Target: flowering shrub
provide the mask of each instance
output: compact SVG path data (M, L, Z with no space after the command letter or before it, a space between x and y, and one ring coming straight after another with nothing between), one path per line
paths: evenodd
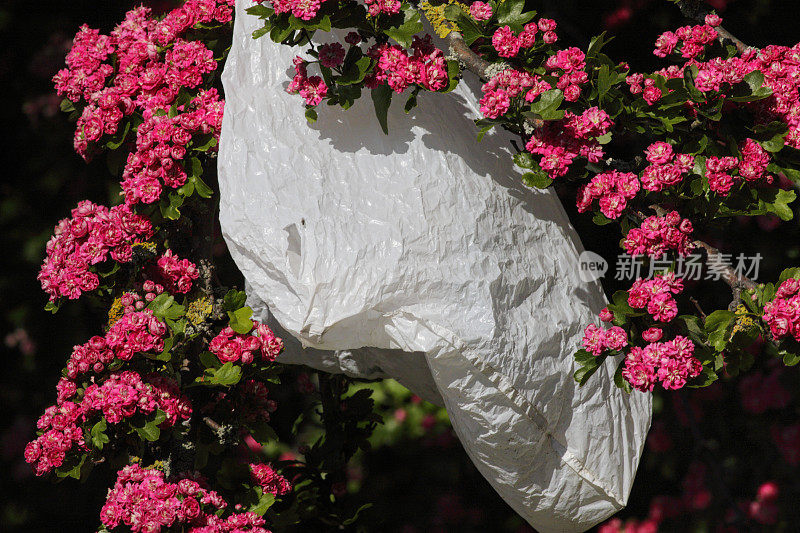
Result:
M519 0L418 5L390 0L343 2L257 1L248 11L265 22L254 36L308 48L296 58L288 92L299 95L312 122L322 102L347 108L368 89L384 131L392 99L407 94L405 109L410 112L421 93L451 91L467 69L482 78L478 138L501 126L521 139L514 158L526 186L575 188L579 213L591 212L596 225L619 224L622 248L660 268L615 294L599 318L605 325L587 324L574 378L583 385L608 357L616 361L615 384L636 394L703 386L751 369L754 346L763 344L787 366L800 362L797 307L799 269L786 269L776 284L758 284L719 263L722 253L702 239L735 217L772 216L785 222L793 218L791 181L800 181L794 150L800 148L797 46L752 49L730 38L715 13L699 13L695 23L657 37L654 54L673 63L655 72L637 72L605 55L603 34L584 49L563 44L555 21L538 17ZM53 312L65 301L87 296L108 312L107 328L75 348L57 387L57 401L39 421L40 435L29 444L24 455L38 473L85 478L96 463L125 464L100 516L106 529L262 530L273 522L340 525L358 517L342 507L347 494L345 464L378 423L366 388L351 392L343 380L301 381L299 390L321 400L325 436L282 457L270 454L280 440L268 423L277 409L280 341L267 326L253 321L243 293L219 283L207 242L216 180L214 164L224 104L218 78L229 45L232 1L191 0L159 18L145 8L136 8L108 35L82 26L55 82L63 107L76 123L74 148L85 159L104 157L121 186L123 203L109 208L84 201L57 227L39 277ZM678 260L699 250L732 291L731 307L706 313L691 297L678 271ZM682 500L656 499L646 520L638 524L643 530L708 508L710 472L699 462L684 475ZM789 398L775 369L741 379L742 408L753 415L788 407ZM405 407L391 412L391 426L436 434L435 441L453 440L437 412ZM759 524L774 524L780 488L766 479L738 511ZM789 465L800 463L800 428L775 420L769 433L775 449ZM451 44L448 57L423 30L424 15ZM314 32L337 28L347 37L319 47L310 44ZM656 451L673 447L656 429L651 436ZM624 526L610 521L607 532Z
M224 106L218 76L231 42L232 0L190 0L159 18L146 7L135 8L107 35L83 25L67 55L67 66L53 78L63 108L76 123L74 149L85 159L103 156L121 186L121 204L109 208L84 200L57 226L38 279L50 300L46 308L56 313L63 301L87 297L109 316L103 331L74 347L56 387L56 404L48 408L36 424L40 434L25 447L25 459L38 474L85 479L96 464L112 464L121 469L100 514L101 531L266 531L267 522L303 523L312 528L333 527L354 521L359 511L334 502L345 495L339 480L344 466L377 424L368 392L347 397L346 380L323 377L316 402L324 404L321 414L309 415L310 424L323 423L314 446L304 446L301 460L295 453L276 454L275 449L290 449L300 431L308 439L307 423L298 419L295 433L279 436L268 423L279 405L269 390L279 386L281 367L274 362L284 345L268 326L254 321L244 293L224 284L214 262L213 219L216 155ZM436 67L443 60L422 40L409 61L428 70L415 79L427 87L436 86ZM331 46L323 51L322 59L329 67L342 63L342 48ZM384 78L401 74L397 62L389 61ZM379 4L380 10L393 10L392 3Z

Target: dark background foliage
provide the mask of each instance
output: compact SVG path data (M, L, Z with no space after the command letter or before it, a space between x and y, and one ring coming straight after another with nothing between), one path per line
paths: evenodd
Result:
M98 512L114 474L99 467L84 486L72 480L57 484L35 477L22 459L23 446L34 435L36 418L55 398L54 386L72 346L97 333L105 317L80 302L72 302L54 316L41 310L47 299L35 279L54 225L81 199L115 204L117 192L103 161L86 164L72 151L72 125L62 116L49 78L61 67L72 36L83 22L108 32L135 3L124 0L73 0L69 2L6 0L0 5L0 78L4 99L0 107L5 139L0 155L0 333L3 368L0 386L0 469L3 473L0 500L0 531L93 531L98 526ZM645 517L654 495L688 496L683 479L693 461L706 466L709 480L718 474L723 484L707 483L713 501L687 518L675 521L675 530L712 530L737 508L736 501L752 499L759 482L780 479L784 502L798 495L793 467L782 463L768 431L775 422L791 424L797 420L798 401L794 398L785 408L758 416L743 412L737 379L703 391L655 395L656 437L666 434L672 445L648 446L625 516ZM408 395L384 394L381 408L390 428L414 423L423 427L380 433L381 444L358 460L351 473L351 490L362 490L351 497L376 503L367 517L373 531L526 531L525 527L487 485L465 455L445 424L404 418L419 411ZM605 29L617 37L607 48L608 55L643 70L665 67L650 54L657 34L685 23L676 7L665 0L529 0L529 7L559 22L563 42L584 47L592 36ZM761 46L771 43L791 45L800 40L795 0L711 0L725 17L726 27L749 44ZM742 222L707 238L734 251L764 255L759 280L774 279L782 268L799 262L797 224L758 219ZM588 217L577 215L569 188L558 189L587 248L606 257L614 267L619 235L592 225ZM722 284L695 296L711 309L726 305L727 290ZM781 524L797 524L795 505L782 505ZM798 374L790 369L780 378L787 391L797 390ZM169 8L170 2L158 0L149 4L157 11ZM606 291L618 288L607 276ZM666 521L661 530L673 529Z

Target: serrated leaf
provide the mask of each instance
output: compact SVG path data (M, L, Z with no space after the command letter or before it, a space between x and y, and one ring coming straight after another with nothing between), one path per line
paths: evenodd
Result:
M252 310L250 307L245 306L235 311L228 311L230 327L237 333L242 334L246 334L252 330L253 326L253 321L251 320Z
M238 309L244 306L246 301L246 292L232 289L227 292L223 298L223 308L227 311L233 311Z
M735 317L733 312L726 310L716 310L705 318L704 329L708 337L709 343L715 350L720 351L724 350L729 338L728 331Z
M423 25L420 21L420 15L414 8L404 9L404 22L399 26L394 28L390 28L384 31L385 34L406 48L411 47L412 37L423 30Z
M263 516L266 512L274 503L276 498L272 493L267 492L263 492L260 496L258 502L254 504L249 508L249 512L256 514L259 516ZM257 490L261 490L260 486Z
M497 18L499 25L510 25L516 23L520 18L524 8L525 4L524 0L505 0L500 2L497 8L495 15Z
M107 427L107 423L105 418L101 418L101 420L95 424L92 428L90 432L92 443L97 450L102 450L105 444L109 442L109 437L105 433Z
M241 367L235 365L231 362L227 362L220 367L221 368L209 371L207 368L206 373L207 379L203 380L207 383L218 385L228 386L233 385L239 382L241 378Z
M148 309L152 311L157 317L162 318L166 315L165 314L169 308L175 301L174 297L166 293L162 293L152 300L147 306Z

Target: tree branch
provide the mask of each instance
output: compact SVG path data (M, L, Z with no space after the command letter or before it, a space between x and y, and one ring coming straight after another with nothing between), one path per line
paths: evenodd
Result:
M487 73L491 64L470 49L459 32L451 32L448 37L450 51L466 69L476 75L484 82L488 81L490 77Z

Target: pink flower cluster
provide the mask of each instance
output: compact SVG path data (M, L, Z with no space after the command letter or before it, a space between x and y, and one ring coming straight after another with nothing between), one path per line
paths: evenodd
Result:
M664 58L676 51L678 47L682 57L686 59L694 59L703 53L707 45L713 42L717 39L717 33L715 27L721 23L721 19L717 18L708 19L714 24L712 25L708 23L700 25L680 27L676 32L667 31L656 40L654 55Z
M492 46L500 57L508 58L512 58L518 55L521 50L532 48L536 41L536 35L538 31L543 31L542 42L549 44L555 43L558 39L556 32L555 34L556 25L555 21L548 19L541 19L537 22L532 22L525 25L519 35L515 35L510 26L503 26L494 31L492 38ZM476 10L479 16L486 16L486 9L479 6ZM491 9L489 9L487 19L491 17ZM480 20L476 16L476 20Z
M286 90L290 94L299 94L306 101L306 105L311 106L315 106L322 102L328 91L328 87L320 76L308 76L307 69L307 62L298 56L294 59L295 75Z
M77 125L74 142L76 151L85 158L90 157L92 148L103 136L116 134L123 118L137 111L143 113L160 109L166 111L175 100L181 88L197 88L203 82L203 76L218 68L212 52L200 41L185 41L179 38L197 24L226 23L231 20L233 0L190 0L158 22L152 18L149 9L142 7L130 11L123 22L108 36L84 26L76 36L74 44L67 57L67 67L55 75L54 80L58 94L78 103L83 100L85 104Z
M41 476L62 465L68 452L74 447L85 449L84 432L81 426L85 417L85 410L80 404L69 401L64 401L58 405L48 407L37 422L37 426L43 433L36 439L27 444L24 455L25 461L30 464L35 464L35 472L37 476Z
M500 57L509 58L517 56L521 49L529 49L536 43L536 34L540 28L533 22L525 25L519 35L515 35L512 29L507 25L499 28L495 31L492 37L492 45Z
M469 8L469 12L472 17L477 21L486 21L491 18L493 13L491 5L480 1L476 1L471 4Z
M645 309L657 322L671 322L677 314L677 303L673 296L681 293L683 289L683 282L681 278L677 278L673 272L664 274L658 274L652 279L639 279L634 282L629 291L628 300L629 305L636 309ZM661 334L660 330L649 333L658 337L652 340L658 340ZM651 339L644 339L651 342Z
M136 532L156 533L176 525L179 529L195 533L218 533L237 532L270 533L261 526L266 523L262 517L250 512L232 514L225 520L216 515L227 507L227 502L216 492L202 487L200 483L188 478L181 479L175 483L167 482L160 470L143 468L136 463L119 470L115 485L108 493L107 499L100 513L100 521L109 529L120 527Z
M787 406L792 399L792 395L782 384L780 379L783 372L781 368L777 368L766 376L760 371L749 374L741 379L738 389L741 396L743 410L753 414L762 414L768 410L775 409L781 409Z
M623 244L628 254L633 256L646 254L652 257L660 256L669 250L674 250L684 256L689 254L695 248L691 238L693 230L691 222L687 219L682 219L678 211L673 211L662 217L654 216L647 217L638 228L632 228L625 237Z
M140 289L144 294L144 298L137 292L130 291L123 293L120 297L120 302L122 306L122 314L125 315L143 310L148 302L153 301L156 297L164 292L164 286L148 279L141 283Z
M599 200L600 211L608 218L615 219L619 217L627 206L627 202L636 196L640 189L639 177L633 173L625 173L612 170L594 176L587 185L582 186L578 193L577 207L579 212L584 212L590 209L594 200Z
M543 80L538 75L532 75L526 72L513 69L506 69L493 76L489 82L485 83L482 87L483 96L479 102L481 113L487 118L495 119L506 113L510 107L511 99L519 96L525 91L525 102L532 102L542 93L552 88L549 83Z
M752 53L747 72L757 70L763 74L765 78L764 85L770 88L774 94L769 98L755 103L754 107L758 111L757 122L767 124L775 120L786 123L790 128L784 140L787 146L800 149L800 91L797 81L800 77L800 42L792 47L769 45L756 54ZM750 55L745 55L743 59L747 60Z
M382 13L388 15L393 15L399 13L402 3L398 0L364 0L368 7L369 16L376 17Z
M647 78L641 73L634 73L626 78L626 82L632 95L641 94L648 105L653 105L663 96L663 92L656 85L655 79Z
M790 335L800 342L800 282L796 279L786 279L779 287L773 300L765 304L764 309L763 320L769 327L774 338L780 340Z
M142 202L149 204L158 201L163 191L163 185L177 189L186 183L187 174L182 165L188 149L202 135L212 134L214 140L218 140L224 107L224 102L220 99L216 89L200 90L197 96L188 103L177 107L177 115L170 117L166 109L158 107L147 108L143 112L144 122L137 128L136 151L130 153L123 172L122 193L127 204L132 205ZM215 145L208 149L217 149Z
M76 384L64 378L58 382L58 404L48 407L37 422L37 426L43 433L27 445L24 459L29 463L35 463L36 475L41 476L62 465L67 453L74 449L86 450L83 425L89 418L101 411L108 422L115 424L138 413L150 414L159 408L168 415L162 426L173 426L179 418L188 419L193 411L187 397L181 395L177 384L170 379L154 375L149 378L149 383L143 381L139 373L127 371L120 374L113 374L101 385L93 383L86 388L81 399L69 400L77 395Z
M676 336L673 340L664 342L653 342L644 347L632 347L625 360L622 376L635 388L641 391L652 391L656 382L660 382L665 389L680 389L685 385L688 379L698 376L702 370L702 365L693 355L695 346L691 340L682 336Z
M649 191L658 192L680 183L683 179L694 167L694 156L687 154L675 154L671 145L665 142L657 142L650 145L645 152L647 161L651 163L643 172L641 177L642 187Z
M709 157L706 163L706 175L708 179L710 190L722 196L727 196L735 184L741 183L742 179L749 183L760 181L771 184L775 179L770 175L766 174L766 170L770 162L770 156L759 143L752 139L746 139L740 147L742 159L730 156L724 157ZM732 171L738 169L738 176L732 176Z
M46 247L47 256L38 275L43 290L49 294L51 302L61 297L76 299L84 292L95 290L99 284L99 278L92 267L109 259L122 263L130 261L133 253L132 244L142 242L151 237L154 231L149 220L142 216L135 214L126 204L109 208L84 200L71 212L72 218L60 221Z
M281 496L291 491L292 486L288 480L276 472L269 463L250 463L251 478L253 482L261 487L264 493L270 493L276 496Z
M167 288L169 292L186 294L192 289L192 281L199 277L199 272L195 264L187 259L180 259L169 250L157 261L158 272L163 279L167 282Z
M549 57L546 63L548 70L554 73L561 73L558 81L556 87L563 91L565 100L573 102L579 98L581 91L581 85L585 84L588 80L588 75L585 70L586 65L585 60L585 54L578 48L573 47L559 51Z
M543 128L534 133L526 145L526 149L530 152L541 156L540 166L552 179L566 174L575 158L584 157L589 161L595 163L599 162L604 154L602 147L597 138L609 132L613 123L607 113L597 107L593 107L586 110L579 116L567 111L564 119L555 121L547 121Z
M411 85L418 85L430 91L437 91L446 87L449 82L446 62L443 52L434 46L431 36L426 34L423 39L415 36L412 42L412 51L411 55L400 45L376 44L368 50L367 55L376 60L377 64L372 74L365 78L365 83L368 88L374 88L383 83L388 84L396 93L401 93Z
M139 413L147 415L154 413L158 408L168 415L163 423L161 427L171 427L180 419L190 419L192 407L187 396L181 395L179 387L174 380L155 374L148 376L148 382L143 381L141 376L133 371L125 371L119 374L112 374L100 385L95 383L88 386L84 392L82 407L88 411L100 411L109 423L116 424Z
M594 324L590 324L585 328L582 343L586 350L596 356L601 355L605 350L619 351L623 348L628 345L627 333L620 327L614 326L607 330L602 329Z
M254 352L260 352L261 358L267 361L274 361L277 356L283 348L283 343L281 339L275 336L270 328L264 324L260 324L254 321L254 334L243 335L235 333L233 329L229 327L224 328L209 344L209 350L217 356L222 363L241 361L245 364L251 364L254 360Z
M94 336L86 344L75 346L66 368L69 379L76 379L79 375L91 371L102 372L108 364L115 360L130 361L136 353L160 353L164 348L164 338L167 333L167 326L148 309L125 314L112 325L104 337Z
M325 67L332 68L339 67L343 62L345 55L344 47L338 42L324 44L319 47L318 54L320 64Z

